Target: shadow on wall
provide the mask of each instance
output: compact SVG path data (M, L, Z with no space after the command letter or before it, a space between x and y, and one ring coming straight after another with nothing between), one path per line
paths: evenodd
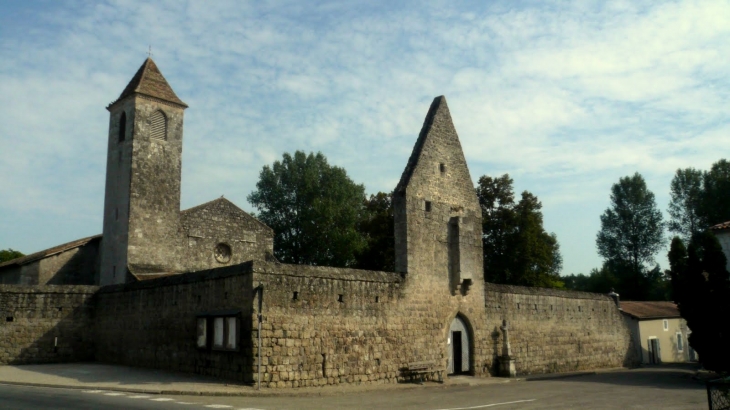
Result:
M254 343L257 334L254 328L253 313L254 292L251 274L241 274L245 264L206 271L164 277L143 282L103 287L98 294L95 325L97 345L95 358L99 362L211 376L253 384L256 371Z
M80 286L57 288L53 286L30 287L24 286L2 285L0 289L0 308L2 324L0 328L0 364L31 364L88 361L94 361L94 349L93 302L94 292L99 288L87 286Z
M42 251L6 262L0 266L0 284L27 285L94 285L98 283L99 253L99 245L102 237L98 235L93 237L85 238Z
M99 241L92 241L86 245L75 250L70 257L64 257L65 253L41 260L41 275L47 272L49 276L45 284L54 285L93 285L98 284L98 269ZM39 282L43 284L43 278L39 278Z

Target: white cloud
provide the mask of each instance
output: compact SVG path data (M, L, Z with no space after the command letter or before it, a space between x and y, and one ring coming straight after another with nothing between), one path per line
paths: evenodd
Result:
M677 167L707 168L727 151L728 65L730 3L675 1L664 2L492 3L322 3L305 6L297 2L262 3L173 1L147 3L123 0L79 3L18 12L10 27L0 28L0 95L11 97L0 100L0 176L0 189L11 194L0 199L0 249L10 247L29 252L100 231L105 165L107 114L103 107L117 97L144 58L149 44L160 68L180 97L191 106L186 113L183 176L183 207L188 207L224 195L245 208L261 167L294 150L321 151L372 192L392 189L400 176L433 96L446 94L473 176L510 172L518 188L536 192L545 205L546 227L556 232L564 247L566 272L586 271L600 263L593 247L598 216L606 208L610 184L637 170L646 176L663 209L670 178ZM52 234L41 234L48 214L57 219ZM18 6L2 3L0 9Z

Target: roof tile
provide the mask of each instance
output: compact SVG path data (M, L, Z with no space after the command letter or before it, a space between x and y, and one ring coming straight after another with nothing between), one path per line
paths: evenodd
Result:
M117 100L114 101L110 106L123 99L136 93L145 95L156 98L186 107L188 107L183 101L179 99L166 80L152 59L148 57L125 88Z

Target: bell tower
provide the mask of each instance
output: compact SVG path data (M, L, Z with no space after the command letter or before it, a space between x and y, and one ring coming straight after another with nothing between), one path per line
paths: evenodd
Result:
M151 273L172 271L175 254L179 248L178 241L180 206L181 160L182 155L183 117L187 105L179 99L151 58L147 58L118 98L107 107L110 114L105 195L103 235L101 247L100 285L125 283L129 271Z

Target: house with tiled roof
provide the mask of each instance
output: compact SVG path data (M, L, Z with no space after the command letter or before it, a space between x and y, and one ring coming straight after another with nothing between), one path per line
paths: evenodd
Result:
M620 309L626 323L630 329L637 353L643 364L652 364L686 362L696 360L696 356L688 343L688 337L691 332L681 315L677 306L674 302L662 301L620 301Z

